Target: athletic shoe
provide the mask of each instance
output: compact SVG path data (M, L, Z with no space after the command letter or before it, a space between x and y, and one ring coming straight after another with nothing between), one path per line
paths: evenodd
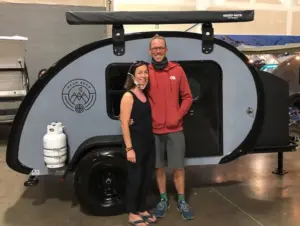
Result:
M194 215L193 214L190 206L184 201L180 201L179 203L178 201L177 208L181 214L184 219L186 220L190 220L194 219Z
M170 205L171 204L167 203L169 202L162 199L161 200L157 205L154 211L154 215L158 218L161 218L165 216L168 209L169 209Z

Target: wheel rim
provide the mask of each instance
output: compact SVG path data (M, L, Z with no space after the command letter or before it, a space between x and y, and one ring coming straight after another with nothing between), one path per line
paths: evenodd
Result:
M125 174L123 170L115 167L103 166L94 168L93 172L91 175L89 185L89 189L92 196L96 198L102 206L106 206L115 205L122 202L124 195L124 186L126 178Z

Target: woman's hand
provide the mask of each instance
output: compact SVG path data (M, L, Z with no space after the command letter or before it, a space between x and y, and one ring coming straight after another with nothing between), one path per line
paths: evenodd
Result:
M135 152L133 149L129 151L127 151L127 160L133 163L136 163L136 157Z

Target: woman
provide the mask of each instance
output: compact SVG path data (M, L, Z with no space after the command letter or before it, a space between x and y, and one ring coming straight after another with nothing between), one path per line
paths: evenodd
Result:
M146 210L146 198L151 185L152 178L152 174L154 167L154 139L152 131L152 122L150 105L144 91L148 83L148 70L147 63L142 61L132 64L127 75L125 87L128 91L122 96L120 107L120 117L124 142L126 147L126 152L128 167L127 186L127 190L126 194L127 198L126 203L126 208L129 215L129 224L140 226L146 226L147 224L156 222L156 218ZM131 118L134 123L130 125Z

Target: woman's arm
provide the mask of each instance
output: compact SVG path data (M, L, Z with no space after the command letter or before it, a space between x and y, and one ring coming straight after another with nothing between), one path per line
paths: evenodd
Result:
M130 134L129 125L131 114L132 107L133 103L133 98L131 94L127 92L123 95L123 96L121 100L120 107L120 118L122 130L123 137L126 147L127 148L128 148L132 147L131 138Z

